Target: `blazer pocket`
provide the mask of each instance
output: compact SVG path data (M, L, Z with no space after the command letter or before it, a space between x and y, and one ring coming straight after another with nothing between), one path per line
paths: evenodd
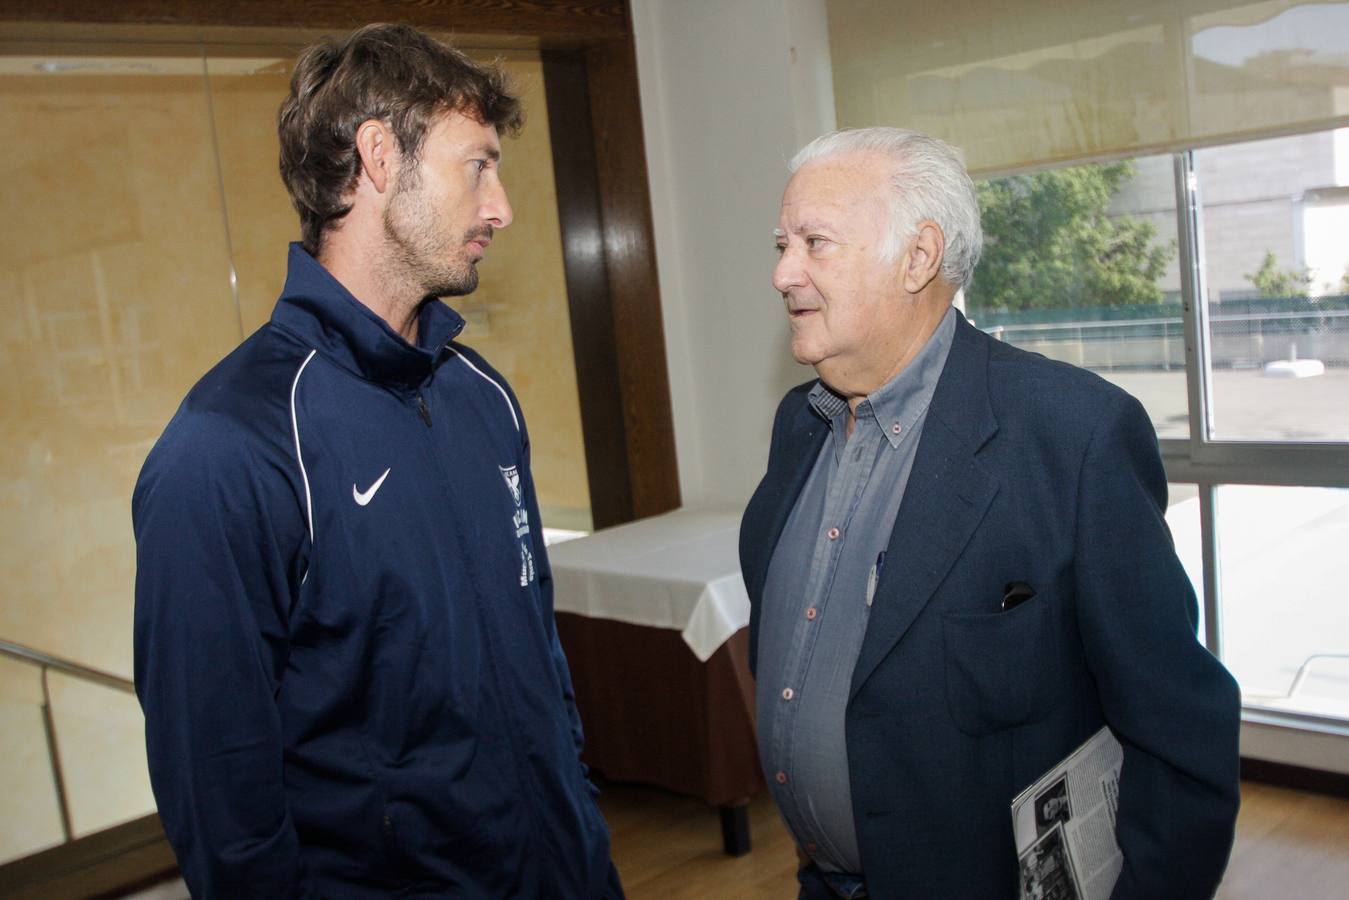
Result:
M981 735L1032 722L1040 716L1057 669L1058 646L1050 618L1054 607L1051 596L1044 595L1028 600L1010 611L991 614L944 614L943 631L947 701L952 718L960 730L971 735Z

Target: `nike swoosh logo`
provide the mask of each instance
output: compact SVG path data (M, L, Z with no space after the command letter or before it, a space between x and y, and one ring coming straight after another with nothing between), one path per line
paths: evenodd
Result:
M370 503L376 492L378 491L390 472L387 467L383 474L365 491L359 491L353 482L352 493L353 498L358 505L363 507Z

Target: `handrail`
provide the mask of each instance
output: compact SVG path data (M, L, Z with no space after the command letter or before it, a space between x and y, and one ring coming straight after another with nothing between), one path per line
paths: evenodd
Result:
M130 680L120 676L84 665L23 645L0 638L0 654L32 664L58 671L82 679L118 689L128 693L134 693L134 683Z
M43 699L41 709L48 753L65 842L69 843L73 836L70 809L56 731L56 725L48 682L48 673L53 670L87 681L134 694L134 684L131 680L4 639L0 639L0 654L39 667Z
M1295 678L1287 692L1286 697L1291 698L1298 690L1308 676L1310 667L1314 661L1324 659L1342 659L1349 660L1349 654L1343 653L1314 653L1307 657L1297 671Z

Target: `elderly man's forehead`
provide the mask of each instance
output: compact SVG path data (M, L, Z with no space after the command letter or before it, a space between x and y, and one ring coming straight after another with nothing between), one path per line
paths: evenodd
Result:
M882 168L867 164L855 155L827 158L810 162L793 174L784 191L783 205L813 204L822 207L837 203L842 204L852 203L864 195L874 196L881 187L886 174Z
M876 187L862 180L845 177L839 172L823 172L802 174L803 170L792 179L783 195L780 218L783 226L795 231L837 222L840 218L850 218L862 207L868 207L877 197ZM813 173L823 177L812 177Z
M796 219L788 216L789 220L787 231L780 227L773 228L774 237L785 237L789 234L801 234L813 231L827 230L838 225L837 217L828 218L813 216L806 218Z

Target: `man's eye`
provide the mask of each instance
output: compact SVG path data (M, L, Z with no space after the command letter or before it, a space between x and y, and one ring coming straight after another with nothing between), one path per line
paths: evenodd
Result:
M476 174L480 174L487 168L487 161L484 159L477 159L471 161Z
M780 256L784 253L786 249L786 245L782 243L777 243L775 246L775 252Z
M813 250L818 249L827 242L824 238L812 236L805 239L805 243L809 249Z

